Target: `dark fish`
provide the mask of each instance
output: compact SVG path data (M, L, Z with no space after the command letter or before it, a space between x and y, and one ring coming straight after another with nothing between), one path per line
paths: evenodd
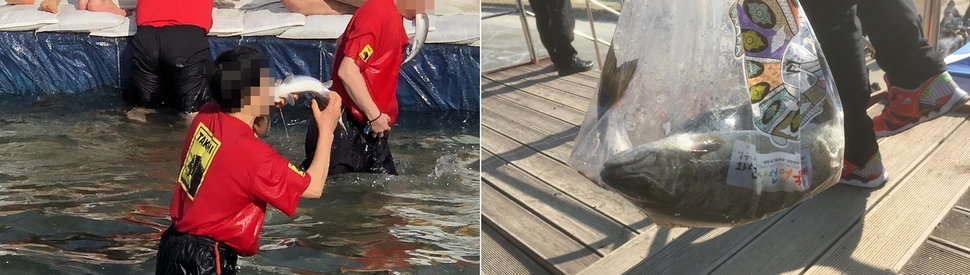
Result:
M597 113L597 118L601 118L607 110L613 107L616 102L624 95L629 85L629 83L637 69L638 59L628 61L617 67L615 54L611 46L603 67L602 77L597 94L597 102L598 106Z
M841 163L832 161L839 158L831 153L834 145L828 142L825 135L812 135L815 139L803 139L804 144L809 146L813 171L811 185L807 191L781 192L762 191L759 195L752 189L727 184L728 172L732 167L731 158L736 140L754 140L758 147L772 146L768 138L751 131L733 131L696 134L684 134L632 148L617 155L605 163L600 175L602 183L623 195L643 208L658 225L670 227L714 227L733 226L756 221L794 205L835 184L840 174Z

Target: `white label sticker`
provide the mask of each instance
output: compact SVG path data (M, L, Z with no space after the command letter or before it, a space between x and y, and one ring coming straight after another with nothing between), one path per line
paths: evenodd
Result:
M763 191L773 192L780 191L806 191L811 185L811 162L809 152L805 147L800 155L782 152L776 152L764 154L757 153L756 148L753 144L743 141L736 141L732 152L730 165L728 169L727 184L752 189L759 194Z

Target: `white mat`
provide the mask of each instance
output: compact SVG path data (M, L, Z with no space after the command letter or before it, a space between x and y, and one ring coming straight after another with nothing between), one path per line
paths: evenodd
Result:
M279 35L280 38L289 39L335 39L339 37L346 28L351 18L351 15L312 15L306 17L306 24L303 26L291 28Z
M35 30L45 25L54 24L58 22L56 15L46 12L38 10L39 2L34 5L10 5L0 6L0 31L30 31Z
M234 36L275 36L285 39L336 39L341 35L349 22L351 15L321 15L305 16L287 11L278 0L219 0L225 5L231 4L236 8L228 9L213 9L213 25L208 35L221 37ZM108 13L98 13L76 10L77 0L63 0L59 8L60 12L56 15L38 10L40 0L33 5L15 5L0 6L0 31L75 32L90 32L91 36L114 37L132 36L137 29L134 16L124 17ZM480 13L471 6L477 7L478 0L435 0L435 9L429 17L430 21L428 39L425 43L440 43L473 45L480 45ZM123 9L134 10L136 0L112 0ZM403 19L402 23L408 35L413 35L414 30L412 21Z
M235 33L231 36L276 36L281 34L291 28L305 25L307 17L301 14L288 12L280 3L273 3L256 10L247 11L243 13L243 18L244 28L242 32Z
M106 37L126 37L134 35L137 29L135 19L132 15L128 17L125 17L123 22L117 26L98 30L91 31L90 36Z
M59 21L55 24L46 25L37 29L36 32L89 32L116 27L125 22L125 17L116 14L101 12L92 12L84 10L77 10L76 6L68 4L64 1L58 8L58 13L56 16Z
M243 32L245 29L243 12L237 9L213 9L213 24L208 35L213 36L231 36L234 34Z

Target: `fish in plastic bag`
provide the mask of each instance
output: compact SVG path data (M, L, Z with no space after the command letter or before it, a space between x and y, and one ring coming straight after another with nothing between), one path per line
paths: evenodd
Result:
M836 87L811 27L796 1L780 0L682 0L678 1L636 1L625 4L604 66L599 85L582 124L569 165L590 179L621 194L642 208L657 225L668 227L731 227L757 221L793 206L836 184L841 174L844 143L842 109Z

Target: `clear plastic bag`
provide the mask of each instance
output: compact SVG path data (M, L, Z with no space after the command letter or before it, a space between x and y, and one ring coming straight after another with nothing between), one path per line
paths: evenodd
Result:
M592 180L618 192L637 204L661 227L714 227L735 226L759 220L795 205L836 184L841 173L844 144L841 103L833 80L810 25L797 3L791 6L787 0L682 0L678 1L632 1L625 3L603 70L600 82L579 133L568 164Z

